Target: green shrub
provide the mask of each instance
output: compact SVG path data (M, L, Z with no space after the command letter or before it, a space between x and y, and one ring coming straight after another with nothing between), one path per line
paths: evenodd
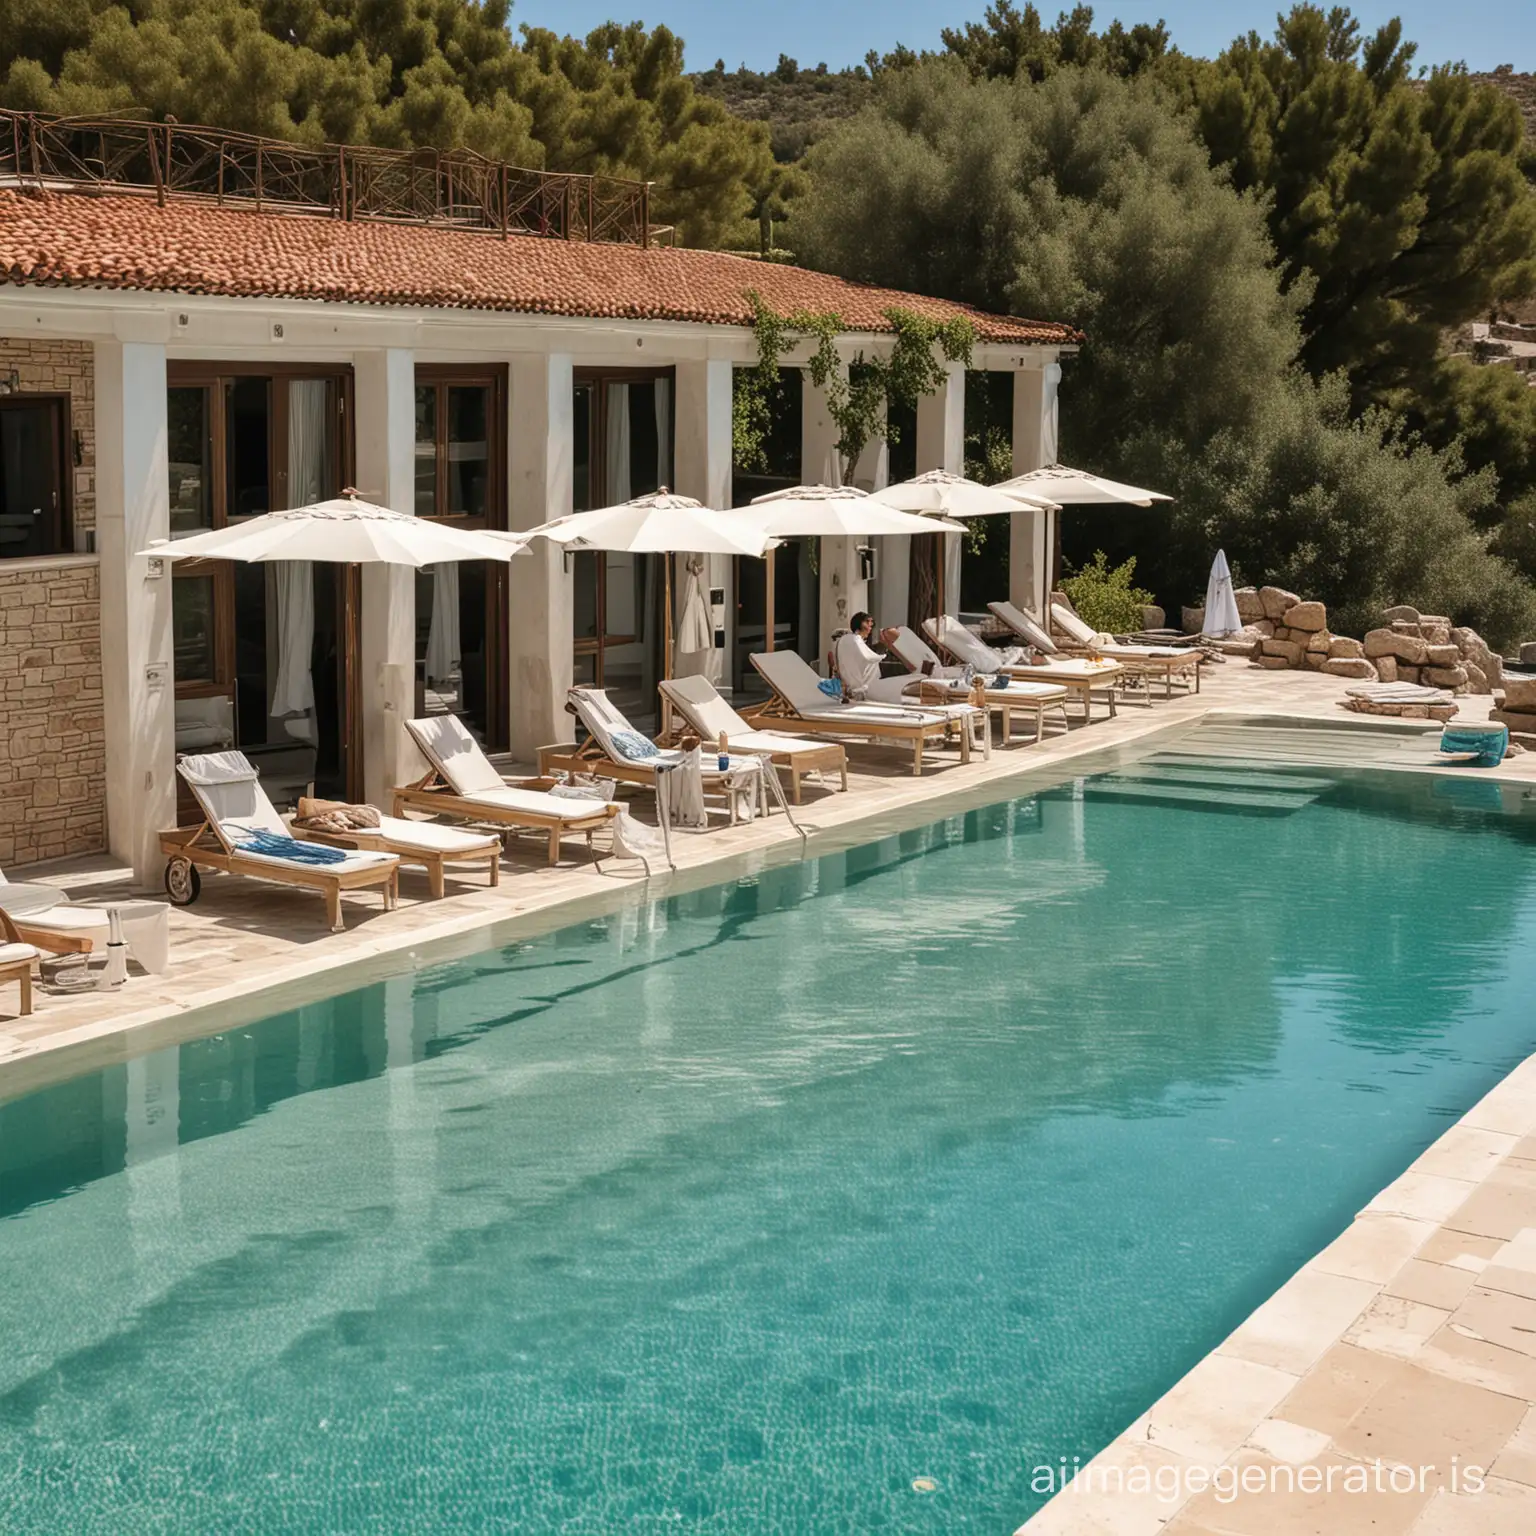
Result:
M1153 602L1153 594L1132 585L1136 561L1133 556L1112 570L1102 549L1075 575L1063 579L1061 586L1071 600L1081 618L1096 631L1113 634L1140 631L1143 627L1143 608Z

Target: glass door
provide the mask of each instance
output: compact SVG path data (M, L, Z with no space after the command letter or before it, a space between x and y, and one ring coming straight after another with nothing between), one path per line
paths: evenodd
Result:
M507 651L507 567L496 562L464 561L422 569L416 580L416 674L418 711L423 714L456 714L491 751L504 750L508 744ZM504 529L507 525L505 458L506 428L506 369L472 370L422 365L415 372L415 510L417 515L461 527Z
M178 751L239 747L256 765L275 804L291 804L312 785L325 797L356 798L361 776L347 654L337 646L350 631L347 573L328 563L177 562L173 568L173 617ZM172 538L337 495L351 451L344 427L350 374L244 368L239 365L172 363L168 391L168 467Z
M608 689L618 706L642 725L657 713L655 685L661 667L664 569L661 556L582 550L573 554L575 679ZM671 485L673 470L673 371L667 370L579 370L574 386L574 510L618 504Z

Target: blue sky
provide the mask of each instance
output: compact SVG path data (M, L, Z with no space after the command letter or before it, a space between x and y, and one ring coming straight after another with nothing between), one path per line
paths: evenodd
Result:
M609 19L665 23L685 38L690 68L706 68L719 56L732 68L743 62L754 68L769 69L783 51L808 66L823 60L834 68L860 62L871 46L885 52L901 41L914 48L937 47L940 29L983 16L988 0L515 0L512 20L580 34ZM1536 72L1536 4L1531 0L1403 0L1398 5L1363 3L1352 7L1367 31L1394 15L1402 16L1407 36L1420 44L1418 62L1466 61L1471 68L1485 70L1509 61L1520 71ZM1121 0L1093 6L1100 26L1116 16L1127 24L1166 19L1176 44L1189 53L1211 56L1237 35L1251 29L1270 34L1280 4L1275 0ZM1048 20L1070 5L1048 0L1039 7Z

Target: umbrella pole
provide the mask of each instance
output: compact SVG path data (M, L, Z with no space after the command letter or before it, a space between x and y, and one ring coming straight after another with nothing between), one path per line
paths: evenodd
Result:
M771 653L775 648L776 614L776 550L771 549L765 553L765 615L766 627L765 650Z
M941 532L934 535L936 542L936 629L942 630L942 618L945 612L945 566L946 562L945 535Z
M672 679L673 647L673 635L672 552L664 552L664 660L663 675L666 680ZM664 693L661 697L660 735L663 741L670 741L671 723L670 704Z

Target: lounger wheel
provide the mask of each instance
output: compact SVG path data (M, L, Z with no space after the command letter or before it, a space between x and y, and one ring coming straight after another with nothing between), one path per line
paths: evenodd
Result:
M165 868L164 887L172 903L178 906L189 906L198 899L201 889L201 878L196 868L189 859L177 857L170 860Z

